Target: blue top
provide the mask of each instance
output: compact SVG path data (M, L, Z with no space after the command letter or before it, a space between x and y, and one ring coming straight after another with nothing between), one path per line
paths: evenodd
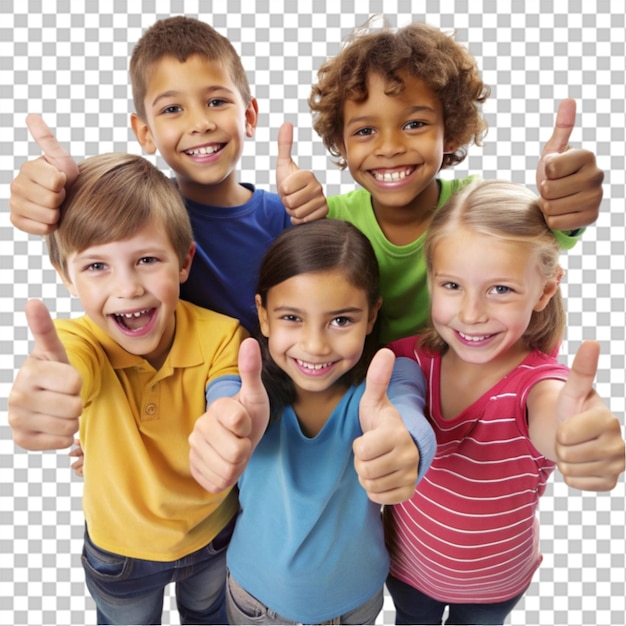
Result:
M354 466L353 441L362 434L359 418L359 402L365 388L365 382L349 389L316 437L308 438L303 434L295 413L290 406L263 436L239 482L241 509L227 553L227 564L234 580L264 604L282 616L303 623L319 623L354 609L368 600L383 587L389 568L389 558L385 547L380 505L370 501L360 484ZM424 417L425 385L419 366L411 359L397 358L387 395L397 408L418 446L420 454L419 477L427 470L434 456L436 444L432 429Z
M258 322L254 299L261 259L270 243L287 227L291 225L290 218L277 194L255 189L251 184L241 184L253 192L251 199L243 205L232 207L220 207L208 205L185 199L185 203L190 219L197 247L188 280L181 285L181 297L193 303L238 319L250 333L254 330Z

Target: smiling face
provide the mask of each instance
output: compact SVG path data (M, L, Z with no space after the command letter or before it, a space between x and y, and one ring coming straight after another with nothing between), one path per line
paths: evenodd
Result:
M158 150L170 167L175 171L182 196L207 204L207 185L212 186L210 203L224 206L240 202L231 196L242 189L238 184L234 170L242 154L245 138L253 136L257 120L257 103L253 98L249 104L244 102L240 93L224 65L192 54L184 63L173 57L163 57L153 68L148 80L144 103L146 114L144 121L135 114L131 118L133 129L140 143L147 152L152 153Z
M178 304L180 283L187 279L194 251L192 244L182 266L162 224L154 220L140 229L129 239L94 246L68 255L66 283L72 294L78 297L86 313L95 324L129 353L142 356L158 370L163 363L173 342L175 328L175 309Z
M377 74L370 74L367 84L368 97L364 102L346 101L344 107L344 125L342 154L355 181L372 194L374 210L384 210L408 207L417 210L429 210L437 204L439 192L435 178L441 167L444 153L444 123L442 107L438 98L424 81L405 72L399 72L405 89L397 95L385 95L386 86L384 78Z
M378 308L369 306L367 292L351 284L340 269L300 274L279 283L267 291L266 306L262 306L260 296L256 297L262 334L269 338L268 345L271 358L293 380L298 398L307 393L323 394L327 397L344 394L345 386L337 382L360 361L366 336L372 331Z
M432 323L454 354L467 363L484 365L488 364L510 370L509 363L519 361L520 356L529 351L522 338L528 327L533 311L540 311L545 307L557 289L557 280L547 281L542 275L536 254L522 243L490 237L461 227L450 232L437 243L433 251L432 272L430 278Z

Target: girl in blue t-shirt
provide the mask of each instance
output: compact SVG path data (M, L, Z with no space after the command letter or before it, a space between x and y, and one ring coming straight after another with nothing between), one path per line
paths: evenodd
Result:
M376 352L375 322L380 305L378 265L369 240L350 223L328 219L289 228L269 247L261 266L256 298L260 326L259 341L246 339L240 353L241 391L232 398L222 398L199 420L190 439L192 471L201 484L212 491L233 483L239 475L240 512L228 551L227 603L230 623L316 623L336 619L349 624L373 624L383 605L383 587L389 566L380 513L381 504L397 503L411 497L417 480L431 464L434 444L433 432L423 416L424 394L423 377L416 363L406 358L394 359L389 349Z

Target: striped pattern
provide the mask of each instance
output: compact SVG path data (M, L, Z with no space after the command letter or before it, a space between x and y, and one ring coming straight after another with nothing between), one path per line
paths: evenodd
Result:
M546 378L566 379L568 370L554 359L538 352L531 353L523 363L454 419L442 420L440 405L440 356L414 352L415 338L411 338L391 344L397 355L413 357L420 365L427 380L429 416L436 433L438 446L436 457L411 500L386 510L387 538L392 560L391 574L433 598L450 603L480 603L504 601L524 592L540 562L536 508L555 465L537 452L529 440L525 409L527 394L535 383Z

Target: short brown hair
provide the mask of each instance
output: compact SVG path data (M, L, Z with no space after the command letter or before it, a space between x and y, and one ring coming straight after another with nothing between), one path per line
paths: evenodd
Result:
M386 27L376 32L356 31L336 57L325 62L318 71L318 83L313 86L308 103L314 116L314 128L331 154L338 158L337 163L342 169L347 166L338 149L343 145L344 118L343 113L345 100L363 102L368 98L367 84L370 74L379 75L387 82L387 95L399 94L405 87L399 73L406 70L411 75L424 81L441 101L444 120L444 142L458 146L456 152L444 154L442 167L449 167L459 163L466 157L468 144L480 145L487 128L480 106L489 97L490 89L482 82L475 60L466 48L438 29L422 23L413 23L396 31Z
M449 234L462 228L491 237L524 244L536 254L537 262L544 280L559 280L562 272L559 262L560 248L555 235L547 225L538 203L537 197L525 186L502 180L482 180L471 184L452 196L444 206L436 212L430 223L424 244L424 250L429 282L432 278L434 250L439 242ZM566 316L560 286L543 310L533 312L528 327L522 337L528 347L549 354L559 346L565 332ZM445 352L448 346L431 325L421 336L421 345L437 352Z
M165 57L175 58L182 63L192 56L197 55L206 60L222 63L229 73L231 78L237 87L245 104L249 104L252 98L247 76L239 56L228 39L220 34L208 24L197 19L183 16L176 16L157 21L143 34L133 49L129 69L135 109L140 118L145 119L144 100L151 71L158 62Z
M189 218L180 194L170 179L142 156L117 153L110 153L88 158L79 164L79 176L67 189L66 196L60 208L60 217L57 229L46 238L51 263L67 279L67 259L70 254L83 251L92 246L128 239L140 228L151 220L160 220L178 256L181 267L193 241L193 236Z

